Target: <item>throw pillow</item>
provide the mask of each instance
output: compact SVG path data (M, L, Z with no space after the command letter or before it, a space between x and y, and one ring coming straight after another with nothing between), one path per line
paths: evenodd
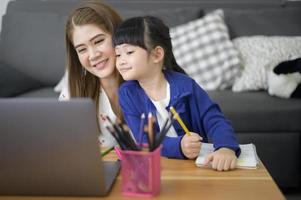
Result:
M233 85L232 90L236 92L245 91L266 89L268 88L267 79L267 71L269 71L271 67L275 67L279 63L285 60L289 60L301 56L301 37L275 36L252 36L248 37L240 37L233 40L234 44L241 54L241 58L243 63L244 69L242 72L241 76L236 79Z
M238 56L238 52L229 38L228 30L224 20L223 10L219 9L209 13L202 18L171 28L170 33L172 38L173 50L177 61L192 78L206 90L226 89L232 85L234 79L238 74L240 70L240 61Z

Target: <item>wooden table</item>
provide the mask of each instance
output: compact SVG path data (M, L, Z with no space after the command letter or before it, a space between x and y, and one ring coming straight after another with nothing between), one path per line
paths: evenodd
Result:
M161 164L162 168L161 175L161 189L160 194L152 199L162 199L166 200L170 199L174 200L179 199L183 199L187 200L194 199L201 199L208 200L212 199L233 200L238 199L249 200L269 199L276 200L285 198L261 162L258 169L237 169L233 171L224 172L220 172L205 168L196 167L193 160L181 160L169 159L161 157ZM0 197L0 200L8 199L13 200L27 200L31 199L40 200L56 200L79 199L95 200L101 197L89 197L85 198L81 197L13 197ZM123 197L121 193L121 179L119 175L109 195L104 199L134 199L129 197ZM105 158L105 160L114 160L118 157L113 153L109 153Z

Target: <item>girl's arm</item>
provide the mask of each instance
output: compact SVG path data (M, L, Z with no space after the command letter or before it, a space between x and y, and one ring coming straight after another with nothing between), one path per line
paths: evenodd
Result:
M208 138L213 142L215 150L224 147L229 148L233 150L237 156L240 154L240 149L234 133L234 131L229 121L225 117L218 105L211 100L209 96L200 86L195 83L193 87L194 93L198 103L197 104L201 119L201 122L204 129Z
M184 159L185 157L182 152L181 149L181 141L183 137L184 136L174 137L170 137L166 136L162 143L163 147L161 152L163 157L164 156L169 158L173 158Z

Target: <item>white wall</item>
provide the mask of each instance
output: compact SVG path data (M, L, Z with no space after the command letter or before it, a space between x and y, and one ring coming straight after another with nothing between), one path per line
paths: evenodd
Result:
M1 32L2 22L2 17L5 13L6 12L7 4L10 0L0 0L0 30Z

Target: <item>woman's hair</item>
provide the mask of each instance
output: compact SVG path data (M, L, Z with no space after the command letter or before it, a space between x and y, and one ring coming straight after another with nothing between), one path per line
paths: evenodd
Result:
M122 44L128 44L138 46L150 52L156 47L159 46L163 48L165 53L163 63L163 67L168 70L172 70L186 74L184 70L178 65L175 59L174 55L172 51L172 45L168 27L164 23L161 19L151 16L145 16L141 17L136 17L126 20L118 26L113 35L113 45L116 46Z
M100 28L104 31L112 35L114 31L121 22L122 20L120 16L109 6L102 3L98 0L87 0L89 1L84 1L70 13L67 19L65 30L66 59L67 69L69 73L69 89L70 97L86 97L90 98L94 100L96 104L97 115L98 115L99 101L99 94L101 86L100 79L96 76L86 71L81 64L76 51L74 47L72 39L75 26L88 25L94 25ZM116 114L119 119L123 119L120 108L116 108ZM117 73L119 85L123 82L121 75Z
M69 74L69 89L71 97L89 97L98 103L99 97L100 85L100 81L98 77L90 73L86 72L80 62L76 51L72 42L72 38L75 27L76 26L91 24L95 25L103 30L108 33L112 34L116 28L122 21L121 17L110 7L104 4L99 1L93 0L88 1L84 1L76 8L70 13L67 19L65 30L66 56L67 67ZM118 73L119 77L120 83L123 81L121 77Z

